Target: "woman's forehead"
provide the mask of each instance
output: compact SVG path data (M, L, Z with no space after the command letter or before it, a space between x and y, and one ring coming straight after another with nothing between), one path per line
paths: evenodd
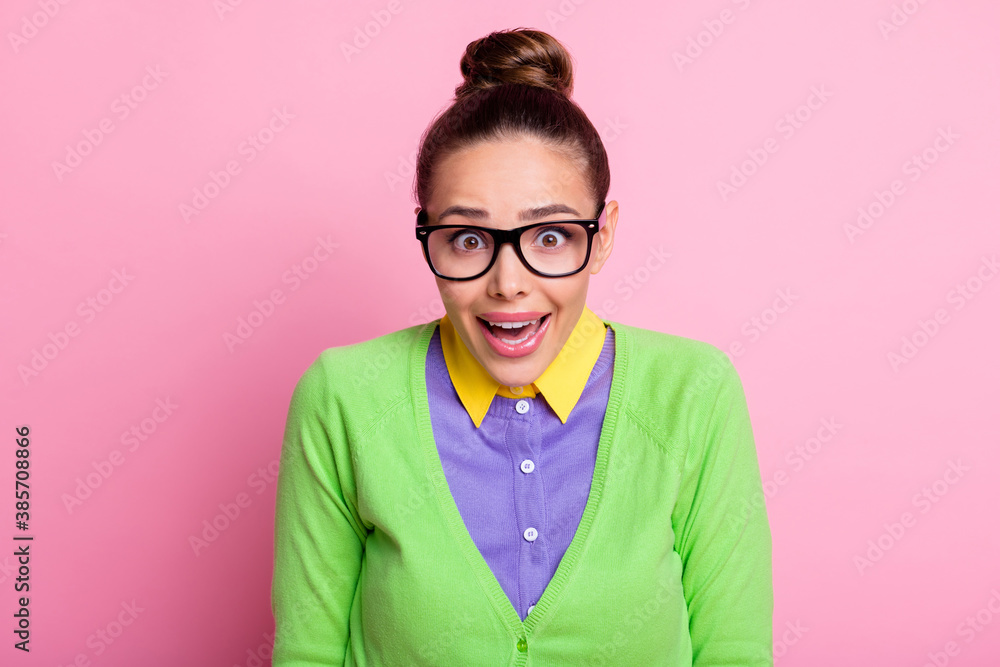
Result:
M576 162L538 142L501 141L481 143L449 156L436 171L431 197L427 204L428 212L443 217L453 212L469 219L484 220L496 217L528 223L546 215L566 214L582 218L591 216L592 201L586 178ZM545 207L555 207L545 211L534 211Z

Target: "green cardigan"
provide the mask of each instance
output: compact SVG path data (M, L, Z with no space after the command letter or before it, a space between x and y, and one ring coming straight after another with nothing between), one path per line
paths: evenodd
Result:
M359 343L326 349L306 370L293 391L285 429L277 491L272 609L276 620L274 667L330 665L682 665L742 667L772 665L772 610L771 538L750 419L741 380L725 353L707 343L605 320L616 332L613 379L589 496L575 536L531 614L522 622L468 532L449 489L433 436L425 383L425 358L438 319Z

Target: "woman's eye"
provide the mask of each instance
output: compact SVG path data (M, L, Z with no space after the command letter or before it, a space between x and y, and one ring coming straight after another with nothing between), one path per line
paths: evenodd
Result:
M536 237L536 244L544 248L556 248L568 242L573 237L573 233L567 227L546 227L540 229Z
M457 230L452 236L451 241L456 248L463 250L476 250L481 249L487 246L479 233L473 230Z

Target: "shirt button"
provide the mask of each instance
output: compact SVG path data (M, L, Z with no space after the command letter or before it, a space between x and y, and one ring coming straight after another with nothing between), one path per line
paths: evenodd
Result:
M516 387L509 387L510 392L516 395L521 395L523 392L523 386L518 386Z
M515 408L519 414L523 414L529 411L530 406L527 400L521 399L516 403Z
M535 604L533 604L528 607L527 613L530 614L532 610L535 606Z
M520 465L520 469L525 473L530 473L534 470L535 466L532 460L528 459L524 459Z
M517 647L518 651L523 653L527 651L527 643L525 638L520 637L517 643Z
M537 530L533 527L530 527L524 530L523 536L527 541L532 542L537 538L538 534Z

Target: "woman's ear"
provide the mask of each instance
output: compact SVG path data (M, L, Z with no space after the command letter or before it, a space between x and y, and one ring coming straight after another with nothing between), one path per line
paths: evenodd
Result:
M598 273L610 255L613 248L615 231L618 220L619 206L617 200L612 200L606 204L606 219L604 227L595 235L595 246L593 250L595 255L595 260L590 272L594 274Z

